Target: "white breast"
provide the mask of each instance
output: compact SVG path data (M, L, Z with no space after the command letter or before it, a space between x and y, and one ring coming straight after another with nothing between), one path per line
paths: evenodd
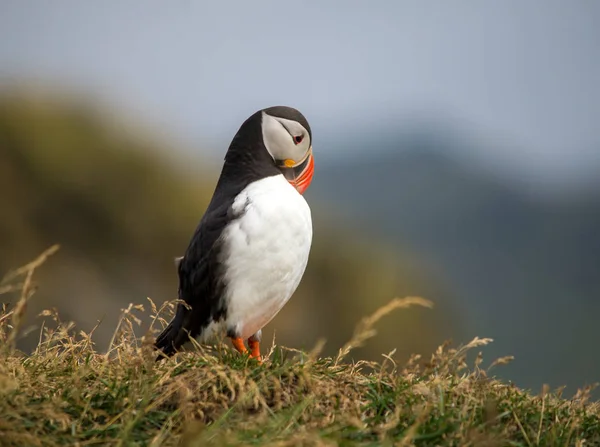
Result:
M312 238L312 225L310 208L303 197L280 175L262 179L251 184L237 197L233 205L233 211L243 213L242 217L231 223L224 231L224 256L227 311L226 330L233 329L243 338L250 337L267 324L281 309L293 294L300 282L307 264Z

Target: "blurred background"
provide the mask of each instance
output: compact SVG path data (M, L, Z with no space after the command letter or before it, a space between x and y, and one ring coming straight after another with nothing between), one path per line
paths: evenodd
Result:
M428 355L447 338L460 345L476 335L496 340L484 353L485 359L514 354L516 361L495 371L502 378L538 392L544 382L556 387L567 384L567 394L600 379L599 337L600 279L600 3L592 1L482 2L387 1L273 2L137 1L104 3L3 0L0 11L0 275L29 261L55 242L62 248L36 275L39 289L29 308L31 333L20 341L24 350L34 346L40 321L34 316L44 308L56 307L63 318L88 331L101 319L95 338L101 351L106 348L122 307L151 298L158 303L175 298L177 280L173 257L181 255L211 196L227 146L243 120L258 109L281 103L299 108L312 124L316 162L315 178L306 196L313 210L315 239L307 273L296 295L267 329L266 340L308 350L322 337L331 355L349 338L358 319L397 296L416 295L432 300L436 308L400 310L382 320L378 336L353 357L377 359L396 347L400 362L413 353ZM10 302L16 297L2 294L0 301Z

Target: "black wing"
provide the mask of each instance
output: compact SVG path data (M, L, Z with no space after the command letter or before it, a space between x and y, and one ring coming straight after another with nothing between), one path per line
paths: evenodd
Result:
M213 206L215 201L211 202L208 209L197 228L183 257L178 264L179 284L179 297L186 304L178 304L175 317L157 338L154 346L168 356L174 354L185 342L200 335L210 322L224 317L225 311L222 295L224 285L222 278L220 254L223 245L220 237L224 229L231 220L235 218L230 211L232 201L226 200L219 205Z

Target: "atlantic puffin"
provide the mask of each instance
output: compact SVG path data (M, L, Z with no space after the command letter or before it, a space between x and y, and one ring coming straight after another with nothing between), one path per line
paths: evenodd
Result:
M260 360L261 329L273 319L292 296L299 284L307 266L313 233L310 209L303 195L312 181L314 170L311 129L305 117L296 109L285 106L274 106L257 111L243 123L230 143L213 196L182 257L176 260L179 280L178 297L184 302L177 305L174 318L156 339L155 346L160 352L157 359L172 355L193 338L201 344L220 334L231 338L233 347L242 354L248 353L244 341L248 342L250 357Z

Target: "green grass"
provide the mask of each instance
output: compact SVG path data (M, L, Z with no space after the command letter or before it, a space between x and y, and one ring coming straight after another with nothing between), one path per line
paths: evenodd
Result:
M491 377L490 369L511 359L500 359L485 368L478 349L491 341L479 338L457 349L444 344L425 361L416 355L405 364L398 364L391 354L383 356L380 363L348 361L348 354L374 334L373 327L379 318L397 308L430 303L416 298L397 299L360 322L354 335L335 358L320 358L318 345L311 354L273 345L264 364L237 354L225 345L200 348L157 363L151 347L154 332L135 336L143 306L131 306L125 310L108 352L98 353L89 334L78 331L52 311L44 312L46 320L37 349L27 356L14 348L24 313L33 290L32 273L45 259L47 254L0 282L0 291L20 290L18 303L0 313L0 446L116 445L123 446L183 445L188 446L226 445L309 446L334 445L389 446L537 446L600 445L600 410L598 404L588 401L589 390L582 390L571 400L560 398L560 392L548 392L535 396ZM159 329L165 322L161 315L172 311L172 304L160 309L149 303L152 325Z

